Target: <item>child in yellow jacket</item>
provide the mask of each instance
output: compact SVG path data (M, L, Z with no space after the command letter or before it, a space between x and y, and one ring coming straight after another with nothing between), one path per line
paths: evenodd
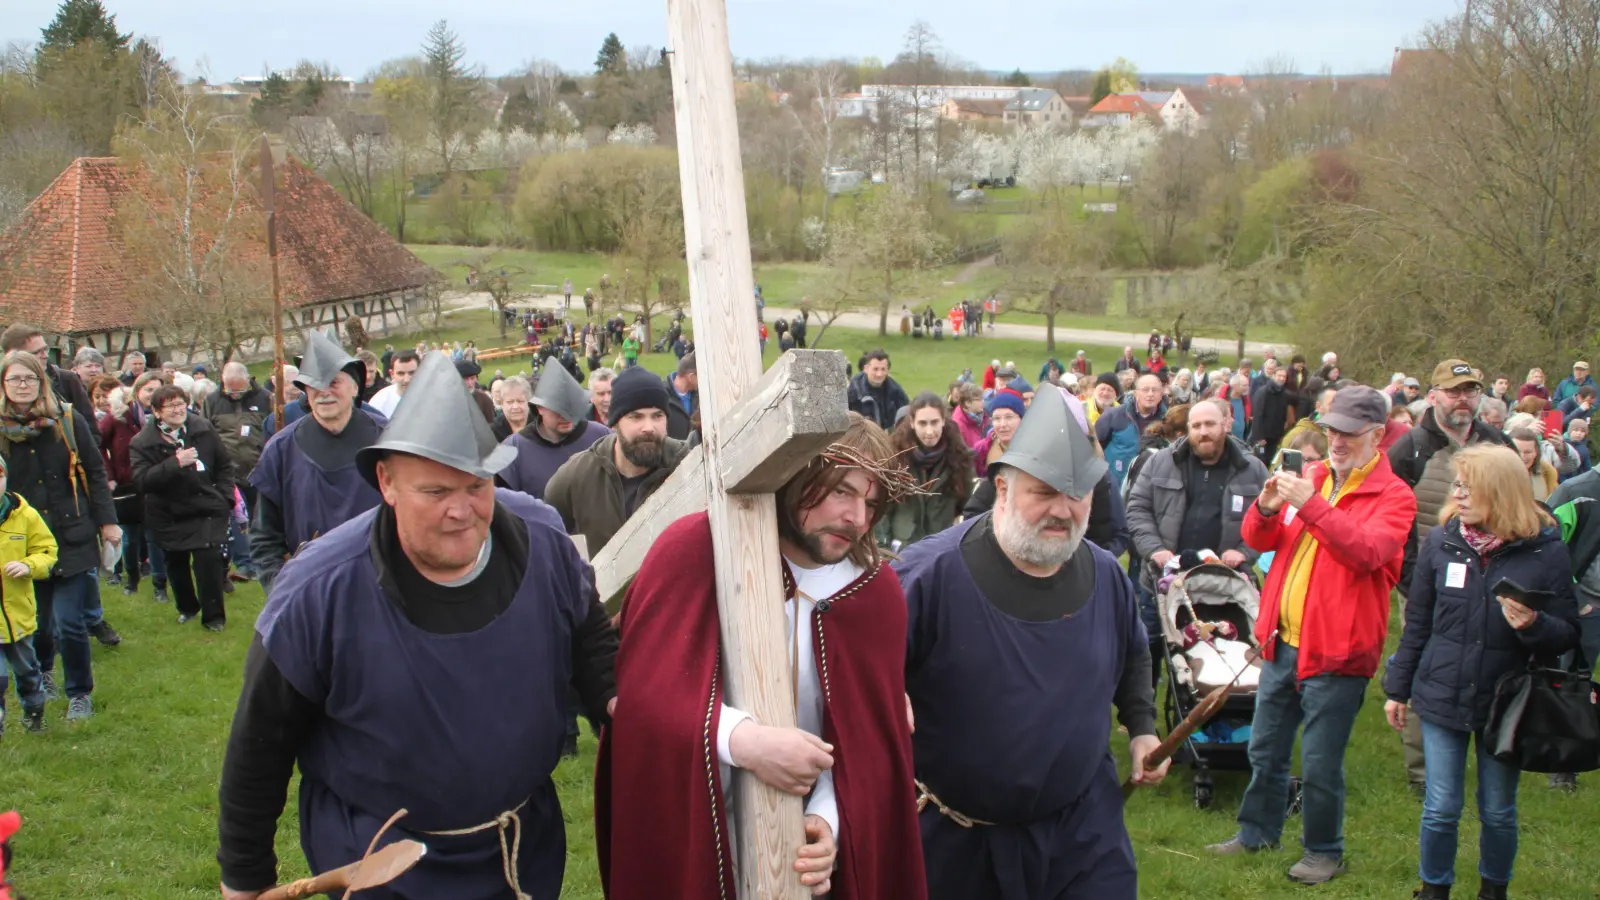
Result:
M7 476L5 458L0 456L0 652L16 677L26 731L35 732L43 730L45 697L41 673L33 644L33 636L37 627L37 612L33 580L47 578L57 562L58 545L42 517L18 494L7 492ZM5 702L8 686L5 666L0 666L0 736L3 736L6 715Z

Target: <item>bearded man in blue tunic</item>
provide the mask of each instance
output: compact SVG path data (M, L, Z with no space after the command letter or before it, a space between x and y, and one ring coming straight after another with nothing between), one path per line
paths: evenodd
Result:
M1166 775L1167 763L1146 774L1143 762L1157 746L1150 652L1131 584L1111 554L1085 540L1093 489L1108 469L1090 442L1081 404L1047 384L1039 392L1006 453L990 469L997 496L993 510L911 546L896 567L908 602L907 691L915 713L913 745L929 900L1137 900L1137 878L1114 761L1109 749L1112 705L1128 732L1136 783L1154 785Z
M278 880L273 840L295 766L301 773L298 810L301 845L312 872L321 873L360 859L368 847L411 838L428 847L417 866L387 885L361 892L364 900L554 900L560 895L566 855L563 818L552 777L564 744L567 690L573 684L589 709L607 712L615 695L613 663L618 641L593 588L593 577L553 510L526 494L494 488L493 478L516 454L498 443L446 355L436 353L425 358L396 417L375 444L359 452L355 465L382 502L317 538L285 565L257 623L220 781L219 854L224 900L252 900ZM385 831L385 823L401 808L408 812Z

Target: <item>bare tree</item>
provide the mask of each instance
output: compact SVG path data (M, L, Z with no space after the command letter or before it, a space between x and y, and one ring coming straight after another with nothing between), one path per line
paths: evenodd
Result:
M926 205L909 188L892 187L874 195L860 204L848 244L830 238L829 245L834 251L834 267L852 272L852 289L864 296L870 296L880 315L879 333L886 336L889 312L896 302L904 302L917 295L925 286L931 271L948 256L948 243L936 232Z
M652 317L665 304L661 294L651 297L651 286L658 286L668 267L684 256L684 242L681 197L676 170L645 162L626 174L623 189L608 198L608 212L618 237L618 255L628 268L622 288L621 305L635 309L645 320L645 347L652 342ZM645 148L637 152L643 155L662 151Z
M115 211L113 224L121 236L128 259L141 261L130 289L139 322L155 331L168 348L184 348L192 359L202 350L219 366L234 357L243 345L271 329L272 302L259 248L250 246L262 240L260 217L249 202L254 154L242 120L208 110L202 98L171 81L156 93L156 103L137 126L124 131L117 146L133 188L124 193Z
M1046 208L1006 236L1002 258L1007 271L1006 292L1010 307L1043 315L1046 321L1046 350L1054 353L1056 319L1065 313L1104 314L1110 281L1104 269L1111 250L1109 228L1099 217L1082 220L1062 205Z

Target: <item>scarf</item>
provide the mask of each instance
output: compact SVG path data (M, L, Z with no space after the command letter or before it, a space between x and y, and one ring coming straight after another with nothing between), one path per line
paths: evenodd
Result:
M910 450L910 455L916 466L924 470L933 470L939 467L942 463L946 452L943 444L931 449L926 449L919 443Z
M1481 559L1485 559L1504 545L1506 540L1491 533L1483 531L1465 523L1460 523L1460 529L1463 537Z
M185 446L185 425L174 426L170 426L163 421L157 420L158 430L166 437L172 440L177 446L181 448Z
M25 442L30 441L46 431L55 430L58 423L56 419L49 417L41 417L30 419L19 417L8 413L0 417L0 437L11 442Z

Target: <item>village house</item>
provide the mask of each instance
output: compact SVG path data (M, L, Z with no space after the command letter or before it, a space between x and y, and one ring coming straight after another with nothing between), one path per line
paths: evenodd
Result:
M1009 121L1010 115L1007 111L1007 101L1001 100L951 98L944 103L940 110L941 117L949 120L979 122L994 122Z
M1070 127L1074 119L1073 112L1067 103L1054 89L1022 88L1005 106L1005 121L1010 124Z
M1157 109L1139 93L1114 93L1106 96L1092 107L1080 123L1084 128L1093 128L1108 125L1125 125L1137 118L1143 118L1157 124L1161 123L1160 115Z
M161 359L188 361L195 347L167 346L142 317L133 287L153 263L133 256L126 245L123 224L144 209L133 192L152 192L151 181L134 165L116 158L81 158L70 164L0 238L0 314L9 322L25 321L42 329L65 358L80 347L91 346L106 353L109 368L121 368L124 355L133 350L157 353ZM307 329L332 327L342 336L345 322L354 317L376 338L407 325L431 297L438 275L312 171L289 157L277 165L276 217L286 343L299 347ZM233 252L261 262L267 255L263 238L237 244ZM237 214L265 219L250 190L237 208ZM270 335L263 335L243 348L249 356L271 352Z

